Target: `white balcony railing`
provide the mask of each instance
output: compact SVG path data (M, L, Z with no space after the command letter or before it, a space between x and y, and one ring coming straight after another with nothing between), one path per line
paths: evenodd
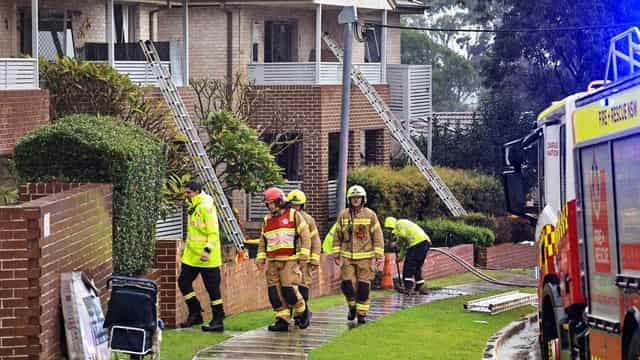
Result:
M132 82L142 86L157 86L157 81L149 65L144 61L116 61L114 64L114 68L120 73L128 75ZM170 62L166 61L161 63L167 70L171 70Z
M0 58L0 90L7 90L38 89L39 87L37 59L25 58Z
M316 84L316 64L312 62L304 63L253 63L248 65L248 78L257 85L293 85ZM320 63L320 84L342 84L342 64L333 62L335 63ZM365 63L363 64L356 64L371 84L381 84L380 63Z

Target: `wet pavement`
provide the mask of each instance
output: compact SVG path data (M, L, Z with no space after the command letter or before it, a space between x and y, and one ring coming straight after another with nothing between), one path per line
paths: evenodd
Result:
M289 333L271 333L264 327L238 335L226 341L202 350L197 353L193 360L244 359L250 360L299 359L305 359L310 351L330 341L356 325L346 320L347 306L343 305L325 310L313 312L312 325L304 330L300 330L291 324ZM372 300L368 321L374 321L388 314L417 305L462 295L478 293L507 288L486 283L471 284L454 286L441 289L434 289L427 295L406 296L396 293Z
M538 342L538 335L539 331L538 322L536 321L532 323L527 322L525 328L504 342L500 348L497 359L501 360L537 360L541 359L540 349Z

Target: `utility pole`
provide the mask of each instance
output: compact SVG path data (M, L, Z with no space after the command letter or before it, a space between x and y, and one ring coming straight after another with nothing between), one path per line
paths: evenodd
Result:
M352 53L353 31L354 23L357 23L357 11L355 6L343 8L338 17L338 23L344 25L344 46L343 75L342 80L343 84L342 91L341 121L340 136L339 161L339 169L337 189L336 209L338 213L345 208L346 200L347 171L348 157L349 127L350 98L351 84Z

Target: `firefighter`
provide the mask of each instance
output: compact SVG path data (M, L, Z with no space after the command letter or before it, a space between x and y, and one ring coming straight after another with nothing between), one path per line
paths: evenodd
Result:
M337 218L332 251L334 255L336 265L341 266L341 289L346 298L349 307L348 320L352 321L357 317L357 322L361 324L365 323L370 301L370 285L374 275L374 258L376 268L380 268L383 262L384 254L382 230L375 212L365 207L367 198L365 189L357 184L348 188L347 195L348 208L341 211Z
M302 280L302 269L306 269L310 251L310 236L309 227L302 214L289 206L284 192L278 188L270 187L264 193L264 201L270 213L265 216L256 261L259 270L264 272L266 263L266 274L269 300L275 312L276 322L268 327L268 331L288 331L290 312L292 306L297 326L302 330L310 326L309 313L304 299L297 289Z
M202 310L200 303L193 288L193 282L199 274L201 275L210 300L213 317L209 324L202 326L202 331L224 331L223 320L225 316L220 288L221 275L220 277L221 252L218 220L216 210L212 197L202 191L202 185L194 181L189 181L184 186L184 193L188 206L188 216L187 239L181 259L181 270L178 280L179 288L185 299L189 313L187 320L179 325L183 328L187 328L203 323Z
M313 274L319 266L320 259L321 243L316 223L313 217L305 211L306 199L305 193L300 190L293 190L287 195L287 199L293 209L302 214L306 222L309 226L311 244L309 261L306 267L302 269L302 282L298 288L308 307L309 293L309 289L312 283L313 278Z
M403 273L404 290L406 294L410 295L416 292L422 294L428 293L424 285L424 280L422 274L422 270L427 253L431 245L431 241L429 237L420 226L406 219L397 219L393 217L387 217L384 223L384 227L391 230L395 239L395 243L401 248L401 255L406 251L404 258Z

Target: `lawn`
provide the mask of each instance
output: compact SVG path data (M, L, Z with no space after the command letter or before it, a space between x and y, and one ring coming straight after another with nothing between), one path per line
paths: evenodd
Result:
M161 349L161 359L166 360L190 360L197 351L225 340L228 336L216 333L203 333L197 326L192 330L169 330L164 332ZM225 330L244 332L268 325L273 321L273 313L270 309L242 313L227 317L225 321ZM476 276L466 273L433 280L427 280L427 286L432 287L440 287L480 281ZM344 297L340 295L332 295L309 300L311 309L320 310L344 304ZM487 274L497 278L504 278L525 273L522 269L512 271L486 271ZM391 293L386 291L374 291L371 296L378 297Z
M439 301L414 307L388 316L348 332L324 346L312 351L310 355L311 360L347 359L387 360L391 358L407 360L412 359L480 359L487 340L504 326L528 313L535 311L534 307L529 306L492 316L485 314L463 312L463 305L465 301L490 295L482 294Z
M463 284L478 282L483 281L474 275L468 272L464 273L425 281L428 287L442 287ZM527 269L513 269L511 270L480 270L485 274L498 279L504 279L518 275L533 275L533 270Z
M201 332L199 326L192 329L182 330L170 330L163 332L163 337L161 345L161 358L164 360L190 360L196 352L208 346L214 345L227 339L228 336L216 333L207 333ZM273 320L273 311L269 309L256 311L246 312L227 317L225 320L225 330L236 331L249 331L270 324ZM311 310L320 310L343 304L345 298L341 295L331 295L312 299L309 303ZM386 291L373 291L371 297L379 297L391 293Z

